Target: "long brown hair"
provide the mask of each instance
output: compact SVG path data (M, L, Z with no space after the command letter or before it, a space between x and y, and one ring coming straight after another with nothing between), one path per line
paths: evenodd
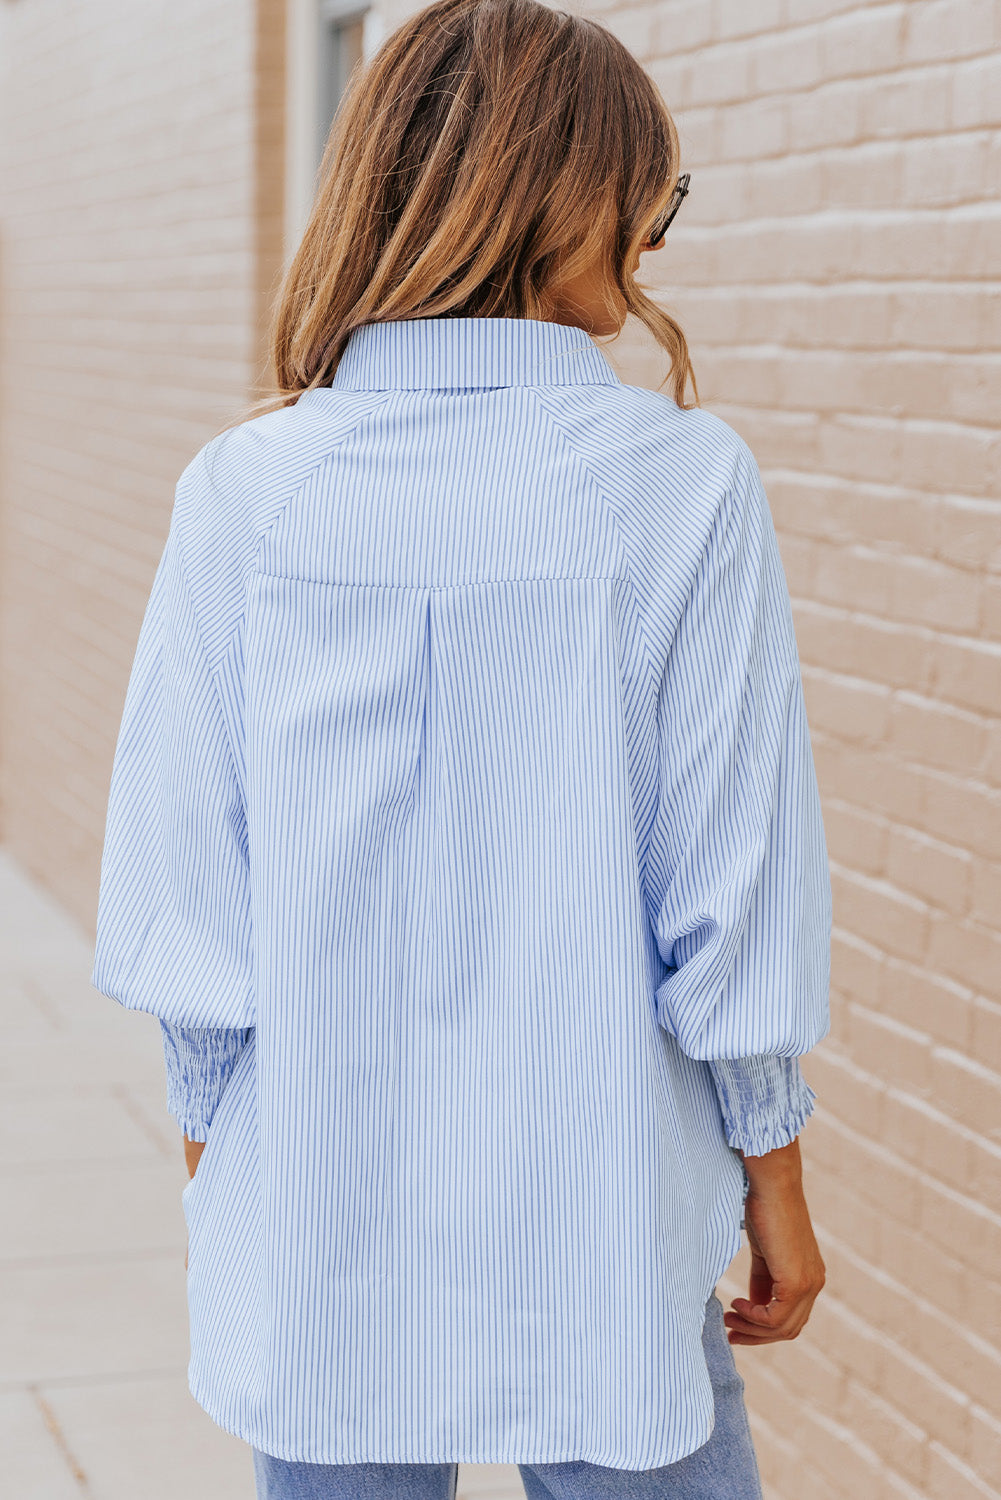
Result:
M293 404L305 390L330 383L351 332L362 324L420 317L465 316L545 318L557 282L602 264L606 281L670 356L674 399L682 407L688 380L699 403L686 340L679 324L641 291L628 267L670 198L679 174L679 144L675 123L653 82L627 48L603 25L532 0L434 0L387 37L369 62L357 65L334 119L319 170L316 195L304 234L274 302L268 342L275 392L250 408L256 414Z

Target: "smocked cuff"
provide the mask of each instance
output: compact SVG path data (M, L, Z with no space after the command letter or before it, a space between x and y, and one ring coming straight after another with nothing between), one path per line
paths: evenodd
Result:
M758 1156L791 1143L796 1138L815 1106L816 1094L803 1077L798 1058L762 1054L743 1058L711 1060L710 1064L720 1101L728 1143L749 1156Z
M204 1142L216 1108L239 1056L252 1034L254 1028L184 1028L161 1020L167 1087L167 1107L190 1141Z

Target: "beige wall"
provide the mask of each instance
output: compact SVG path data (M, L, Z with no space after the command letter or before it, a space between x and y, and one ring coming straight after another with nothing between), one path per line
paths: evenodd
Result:
M852 4L837 0L664 0L612 10L592 6L646 62L677 118L692 186L655 268L659 287L689 332L702 400L748 438L764 471L792 594L834 872L833 1032L803 1063L819 1103L801 1141L829 1281L805 1333L793 1343L739 1353L771 1500L929 1496L952 1500L1001 1495L1001 496L1001 295L1001 137L1001 4L977 0ZM635 342L614 358L654 386L662 373L650 349Z
M791 587L833 865L835 922L833 1033L804 1063L820 1100L802 1148L829 1281L800 1340L754 1351L738 1348L769 1500L962 1500L1001 1495L1001 626L999 207L990 192L1001 178L1001 4L980 0L853 4L830 0L658 0L610 10L591 5L649 65L677 116L693 189L656 264L661 296L688 329L703 401L749 438L765 476ZM0 195L3 838L87 925L92 924L106 787L128 669L178 474L193 452L249 396L260 367L261 325L280 251L281 7L278 0L87 0L3 0L0 41L7 54ZM658 354L633 335L607 351L627 379L658 384ZM746 1249L725 1289L743 1291Z
M93 925L103 817L115 735L141 615L165 534L176 478L192 454L249 397L262 355L259 328L280 236L281 98L273 82L281 45L280 4L245 0L18 0L0 3L0 296L0 693L2 697L2 837L22 864L41 877L84 923Z

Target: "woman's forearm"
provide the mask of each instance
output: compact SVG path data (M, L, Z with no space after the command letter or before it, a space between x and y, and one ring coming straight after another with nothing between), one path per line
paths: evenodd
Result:
M802 1161L798 1136L788 1143L759 1156L748 1155L740 1152L751 1187L755 1189L773 1185L800 1185L802 1181Z

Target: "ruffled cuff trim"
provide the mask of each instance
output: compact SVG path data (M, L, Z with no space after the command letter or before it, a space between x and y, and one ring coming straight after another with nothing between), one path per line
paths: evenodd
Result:
M803 1077L798 1056L784 1057L768 1053L743 1058L713 1059L710 1063L720 1100L728 1143L749 1156L758 1156L792 1143L815 1108L816 1094Z
M216 1108L239 1056L252 1034L253 1028L185 1028L161 1020L166 1076L167 1107L189 1140L204 1142Z

